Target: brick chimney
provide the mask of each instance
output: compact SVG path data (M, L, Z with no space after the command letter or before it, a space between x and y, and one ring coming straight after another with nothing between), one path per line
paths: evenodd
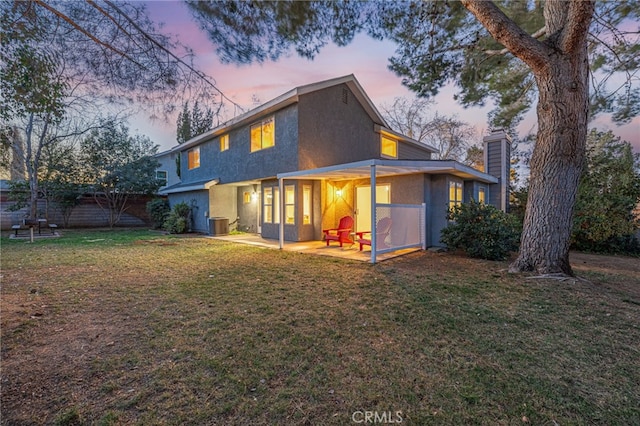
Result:
M494 129L491 134L483 138L484 148L484 168L486 173L495 177L499 180L497 184L490 185L489 190L488 203L493 205L508 213L509 208L509 190L510 168L511 139L503 129Z

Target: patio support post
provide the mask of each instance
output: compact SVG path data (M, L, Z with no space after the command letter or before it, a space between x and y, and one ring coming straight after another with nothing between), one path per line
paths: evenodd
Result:
M371 199L371 263L375 264L377 260L376 256L377 248L377 244L376 229L377 225L376 218L376 202L377 204L376 195L376 167L374 163L370 169L370 177Z
M279 249L283 250L284 246L284 210L283 203L284 185L283 178L279 178L278 181L279 192L279 196L277 201L279 206Z
M422 228L421 232L422 250L426 250L426 236L427 232L426 213L426 203L422 203L421 206L422 206L422 210L420 215L420 219L421 227Z

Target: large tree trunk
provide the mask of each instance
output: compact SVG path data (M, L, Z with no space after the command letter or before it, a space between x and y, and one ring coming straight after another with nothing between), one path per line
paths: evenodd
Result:
M555 273L573 274L569 261L569 250L574 206L580 177L584 161L589 109L588 59L586 33L593 11L593 5L578 7L562 0L548 0L544 12L548 35L545 44L553 49L543 67L532 67L537 82L539 97L537 112L539 130L530 165L530 185L519 256L509 269L513 272L534 271L542 274Z
M472 12L494 38L530 67L536 79L539 96L537 111L539 131L530 166L531 170L529 193L519 256L510 267L511 272L534 271L541 273L572 273L568 258L573 210L585 152L588 112L588 79L587 34L594 11L594 1L547 0L544 5L545 29L546 38L542 43L527 34L510 19L492 2L481 0L461 0L465 7Z
M585 155L588 109L588 91L586 52L584 58L560 58L549 65L548 72L536 76L539 92L539 101L537 109L539 127L536 144L530 163L531 171L529 193L519 256L509 269L514 272L533 271L540 273L563 273L572 275L569 259L569 250L573 210Z

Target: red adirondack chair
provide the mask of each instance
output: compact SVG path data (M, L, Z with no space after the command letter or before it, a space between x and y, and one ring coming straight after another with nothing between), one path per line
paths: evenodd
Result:
M390 217L384 217L379 220L376 227L376 240L378 249L386 248L387 246L385 241L390 232L392 221ZM370 237L365 239L364 235L371 234L371 231L365 231L363 232L356 232L356 238L357 236L356 242L358 242L360 247L360 251L362 251L364 245L371 245L371 241Z
M339 242L341 248L343 247L343 243L347 243L352 244L354 243L350 235L352 231L354 222L352 217L348 216L345 216L340 219L339 224L337 228L325 229L323 231L327 246L329 246L330 241L335 241Z

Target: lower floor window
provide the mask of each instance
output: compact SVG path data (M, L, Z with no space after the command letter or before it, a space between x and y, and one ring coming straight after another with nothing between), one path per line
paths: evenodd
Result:
M296 192L296 185L285 185L284 188L283 200L280 200L279 187L263 187L263 195L262 214L264 223L280 223L280 203L283 202L284 223L290 225L296 225L296 217L298 210L298 204ZM302 224L307 225L312 224L312 186L306 184L300 186L302 192L300 201L302 202L301 210L302 216Z
M311 223L311 206L312 202L311 197L311 185L303 185L303 224L307 225Z
M263 190L263 223L279 223L280 219L279 188L265 187Z
M285 188L285 224L295 224L295 185L286 185Z
M462 183L460 182L450 182L449 195L449 208L453 210L453 207L458 206L462 204L462 194L463 196Z

